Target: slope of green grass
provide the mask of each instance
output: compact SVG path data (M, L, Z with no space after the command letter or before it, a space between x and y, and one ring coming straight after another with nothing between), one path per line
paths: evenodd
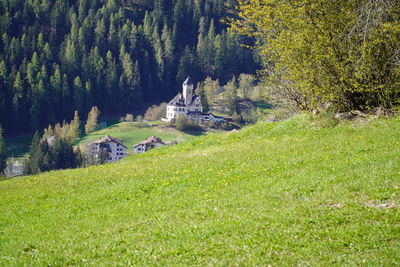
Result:
M33 135L22 135L24 136L19 136L5 139L6 147L7 157L13 157L18 158L25 157L29 151L30 146L32 141Z
M165 147L128 158L117 163L83 169L51 172L40 175L9 180L0 183L0 265L54 266L79 265L107 266L146 265L290 265L382 265L391 266L400 264L400 118L374 120L364 124L343 123L334 128L316 128L307 117L299 116L285 122L273 124L259 123L238 132L200 137L173 147Z
M152 123L153 127L139 127L138 123L126 122L116 123L104 129L92 133L81 138L78 142L79 145L83 145L88 142L96 140L106 135L110 135L116 138L121 139L128 148L128 152L132 150L132 146L137 143L152 135L159 136L162 140L167 141L179 139L180 140L189 140L194 137L194 135L183 133L172 128L168 127L164 127L159 123L156 122ZM7 157L14 157L18 158L27 156L32 141L33 135L27 135L6 139Z
M131 147L136 144L150 136L154 135L160 137L164 141L177 140L175 139L186 140L193 138L193 135L186 134L174 129L174 128L157 125L150 127L139 127L138 123L130 122L123 122L121 123L115 124L109 127L92 133L84 137L80 140L78 144L84 144L91 141L94 141L106 135L109 135L116 138L120 139L127 146L129 151L134 149Z

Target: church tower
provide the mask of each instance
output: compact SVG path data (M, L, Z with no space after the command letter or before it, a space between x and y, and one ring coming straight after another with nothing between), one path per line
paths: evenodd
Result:
M193 95L193 83L190 78L191 77L187 77L183 84L183 94L185 105L187 106L191 103Z

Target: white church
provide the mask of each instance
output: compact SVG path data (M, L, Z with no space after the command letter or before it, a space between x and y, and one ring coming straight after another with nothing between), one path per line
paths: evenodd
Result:
M200 96L194 95L194 87L193 83L189 77L183 82L183 92L178 94L168 103L167 107L166 118L162 121L173 122L180 116L184 116L189 119L197 123L206 123L212 121L219 123L219 122L223 122L226 120L222 117L213 115L212 113L203 113L203 109Z

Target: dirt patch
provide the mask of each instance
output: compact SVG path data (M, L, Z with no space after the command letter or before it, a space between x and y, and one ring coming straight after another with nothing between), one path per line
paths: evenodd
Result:
M364 204L368 207L370 207L380 209L388 209L396 207L396 203L393 201L386 203L382 203L376 204L372 201L370 201Z
M326 204L322 206L333 208L341 208L345 206L341 203L328 203L330 204Z

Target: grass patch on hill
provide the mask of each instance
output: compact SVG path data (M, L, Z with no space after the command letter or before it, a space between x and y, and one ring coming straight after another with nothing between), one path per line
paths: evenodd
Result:
M308 117L300 116L281 123L259 123L237 132L200 137L173 147L165 147L131 157L116 163L82 169L58 171L0 182L0 265L8 266L19 265L143 265L269 265L382 265L391 266L400 264L400 137L400 118L381 119L359 124L343 123L333 128L316 127Z
M110 135L119 139L121 139L128 148L128 150L132 150L132 146L150 136L154 135L160 137L163 141L177 140L188 140L202 133L183 133L174 129L174 128L163 126L163 123L158 122L154 122L145 125L152 127L139 127L139 124L134 122L124 122L120 123L116 123L108 127L85 136L80 139L76 144L83 145L88 142L96 140L106 135ZM27 135L6 139L7 156L12 157L19 158L27 156L32 141L33 135Z
M120 139L128 147L128 151L133 150L132 146L136 144L150 136L156 136L160 137L164 141L169 141L178 139L182 141L183 140L187 140L193 138L193 135L183 133L171 127L164 126L161 124L156 122L156 123L146 126L140 127L138 123L132 122L121 122L113 125L104 129L94 132L80 139L79 143L77 144L82 145L91 141L94 141L106 135L110 135L111 136Z

